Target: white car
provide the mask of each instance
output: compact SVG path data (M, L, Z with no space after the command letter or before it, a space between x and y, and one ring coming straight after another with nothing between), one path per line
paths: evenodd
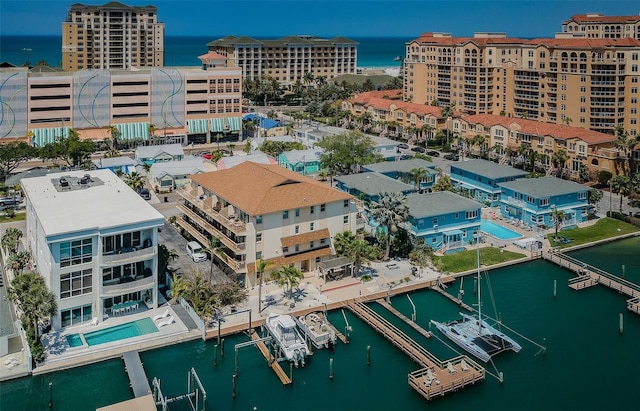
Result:
M203 251L202 246L198 242L192 241L187 243L186 247L186 251L188 255L192 258L194 262L201 262L207 260L207 256Z

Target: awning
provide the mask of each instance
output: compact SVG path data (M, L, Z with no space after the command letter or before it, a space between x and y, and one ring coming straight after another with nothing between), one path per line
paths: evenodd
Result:
M35 129L31 130L34 135L31 140L31 144L35 147L42 147L48 143L53 143L57 137L68 138L69 136L70 127L55 127L53 128L49 128Z
M209 120L207 119L192 119L188 121L189 129L189 134L206 134L209 130Z
M242 121L241 117L228 117L226 118L229 128L230 131L240 131L242 127Z
M125 140L139 140L137 139L145 140L149 140L149 123L143 122L138 123L128 123L114 124L114 127L116 127L120 133L120 139Z
M211 130L213 133L220 132L224 132L225 126L225 119L221 118L212 118L211 121Z
M460 235L464 234L463 231L459 230L455 229L457 230L452 230L443 232L443 234L449 237L456 236L456 235Z

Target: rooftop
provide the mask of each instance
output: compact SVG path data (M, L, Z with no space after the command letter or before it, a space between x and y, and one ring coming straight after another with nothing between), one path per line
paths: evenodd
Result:
M91 171L70 171L23 179L21 183L29 203L31 203L38 220L47 236L62 235L75 232L95 230L144 223L160 226L164 224L164 217L137 194L110 170L93 170ZM71 185L83 178L87 173L94 182L83 188L63 190L55 185L64 177Z
M500 165L496 163L482 159L477 159L460 162L451 163L451 174L455 174L455 169L458 169L476 174L493 180L502 178L519 177L523 177L527 175L527 172L505 165Z
M184 151L181 144L169 144L165 145L138 146L136 149L135 154L135 158L152 158L156 157L161 154L165 153L171 155L171 156L184 155Z
M373 172L365 172L363 173L337 176L333 178L350 188L355 189L369 196L377 195L383 192L401 192L414 191L415 189L414 185L407 184L389 177L385 175Z
M272 213L342 200L349 200L354 197L318 181L306 177L275 164L259 164L247 161L240 164L230 169L222 170L191 176L192 180L217 196L227 201L250 215L259 215Z
M119 167L124 166L139 165L140 163L139 161L131 158L127 156L118 156L120 157L102 158L92 160L92 162L96 168L100 168Z
M335 37L330 39L326 39L312 36L288 36L276 39L256 39L246 36L242 36L238 37L230 35L210 42L206 46L213 47L219 46L222 47L230 47L242 44L259 44L263 47L283 47L290 44L305 45L316 47L329 47L338 44L358 45L356 41L343 37Z
M416 158L411 159L395 161L387 161L371 164L363 165L363 168L370 171L381 173L388 173L392 172L409 173L414 169L421 168L425 169L427 174L437 174L432 168L436 165L429 161Z
M158 178L164 175L172 175L170 176L195 174L203 172L214 171L216 168L214 163L201 157L189 156L180 161L171 161L154 163L151 167L149 172L150 176Z
M554 177L541 177L528 179L526 178L504 183L500 183L499 186L508 188L522 194L531 196L535 198L540 198L556 196L566 194L588 191L589 188L574 182L561 179Z
M261 151L254 151L250 154L246 155L236 155L223 157L217 161L216 165L219 171L220 170L230 169L242 163L246 162L250 162L264 164L277 164L277 160L271 156Z
M305 150L296 150L286 151L281 154L286 158L289 163L293 164L307 162L315 162L320 161L320 157L323 151L318 149L309 149Z
M409 208L409 214L414 218L422 218L447 214L454 212L462 212L478 210L483 206L476 201L461 196L449 191L441 191L425 194L411 194L406 196L406 203Z

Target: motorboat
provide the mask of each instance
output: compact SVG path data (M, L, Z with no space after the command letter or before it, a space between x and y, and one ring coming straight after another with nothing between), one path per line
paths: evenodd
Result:
M332 350L334 349L337 338L336 333L327 320L326 315L322 312L312 312L296 318L296 322L303 333L312 343L317 349L328 348Z
M305 359L308 354L308 350L304 340L297 328L294 318L290 315L272 313L267 318L265 322L265 327L269 333L273 338L277 348L286 360L293 362L296 367L305 365Z
M478 237L477 246L477 279L478 289L477 293L478 297L478 317L462 313L460 313L461 319L448 322L439 322L432 320L431 321L440 332L460 347L484 362L488 362L494 355L507 350L511 350L517 353L521 350L521 346L513 339L497 329L482 318L481 301L481 294L479 241Z

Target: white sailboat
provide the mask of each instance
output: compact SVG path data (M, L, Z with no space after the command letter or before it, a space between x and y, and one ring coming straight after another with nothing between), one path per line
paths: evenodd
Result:
M304 340L296 327L296 323L291 315L278 314L272 313L267 318L265 322L265 327L269 333L274 339L281 352L287 360L293 362L297 368L300 363L303 367L305 364L305 358L308 354L308 350Z
M517 353L521 350L521 346L513 339L495 328L482 318L481 292L480 271L479 236L477 238L477 255L478 313L477 317L468 314L460 313L461 319L443 323L431 320L431 323L435 325L439 331L460 347L485 362L489 361L491 357L499 353L507 350L511 350Z

